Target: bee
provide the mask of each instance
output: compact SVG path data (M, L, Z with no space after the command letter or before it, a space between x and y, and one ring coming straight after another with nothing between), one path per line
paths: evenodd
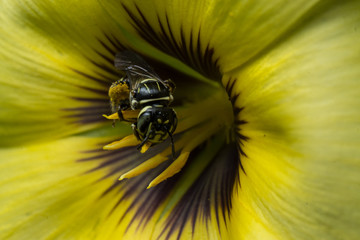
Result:
M175 156L175 151L173 138L173 134L176 129L178 120L175 110L169 106L173 100L173 93L176 86L171 80L162 80L146 62L144 59L132 51L126 50L116 54L115 59L115 66L118 70L126 72L126 76L117 83L113 83L117 86L121 84L126 89L125 84L129 89L128 98L122 97L117 101L110 100L114 106L114 110L120 111L130 108L133 110L140 110L136 120L132 124L133 133L141 143L137 148L140 149L146 144L148 145L160 143L170 137L172 148L172 155Z

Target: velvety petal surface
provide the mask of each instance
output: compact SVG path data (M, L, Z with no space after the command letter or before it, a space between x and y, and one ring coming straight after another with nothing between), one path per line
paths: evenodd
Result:
M250 139L242 145L247 157L242 161L246 174L242 179L236 208L233 212L230 230L235 237L241 235L243 239L266 239L260 232L271 233L275 239L357 239L360 235L359 229L360 215L360 180L359 176L360 164L360 92L359 88L360 70L360 45L358 40L360 36L360 6L358 1L348 1L344 3L335 4L328 10L311 19L281 44L249 65L227 74L223 80L225 86L234 83L231 96L237 96L236 106L243 108L237 120L247 121L239 131Z
M171 4L167 1L118 1L108 0L100 2L118 24L130 32L138 35L157 48L183 61L200 72L208 67L205 63L201 63L201 58L210 58L218 63L222 71L227 71L244 64L277 42L302 20L302 17L313 9L318 7L318 1L286 1L280 0L274 1L270 4L266 1L171 1Z
M201 217L197 220L195 212L176 213L175 217L180 219L174 223L169 218L169 214L174 214L173 209L179 209L178 203L188 211L194 207L185 193L193 193L189 189L194 187L194 182L198 181L208 183L209 176L201 176L202 170L208 165L211 158L218 148L219 139L211 141L207 148L212 150L199 156L196 161L180 175L156 187L147 190L146 186L154 176L153 172L143 174L135 178L123 181L118 181L118 176L127 171L130 166L135 165L144 157L134 149L129 148L115 152L106 152L102 150L102 144L111 140L107 138L98 138L93 135L88 134L31 146L2 149L0 153L3 159L0 163L0 193L0 215L2 223L0 230L0 238L5 239L22 239L29 235L37 239L148 239L174 239L179 238L186 239L192 236L200 239L206 236L211 239L227 238L227 232L223 232L220 237L218 224L223 227L223 216L210 205L208 210L202 206L196 211ZM220 222L215 221L208 221L208 217L215 218L220 217ZM216 161L215 170L221 169L221 162ZM196 224L195 233L192 216ZM194 201L199 202L195 197Z
M100 116L109 109L107 94L107 90L112 81L118 78L117 74L112 68L111 54L106 50L106 44L110 45L112 29L112 24L103 12L96 1L88 1L86 7L79 2L69 4L62 1L51 2L45 1L2 1L0 15L0 60L1 106L0 121L1 146L6 146L53 139L91 129L98 125L104 118ZM122 35L118 34L118 40Z
M111 177L111 164L104 164L104 160L108 159L109 153L103 154L102 145L110 138L98 138L89 135L72 137L33 146L10 148L1 150L2 160L0 164L1 181L0 188L0 212L1 220L0 239L25 239L29 237L36 239L148 239L156 222L150 221L139 231L136 227L141 219L132 220L138 209L130 209L131 205L137 201L144 202L150 198L142 198L139 193L134 196L125 197L126 189L115 188L115 191L111 191L113 185L119 182L116 177ZM132 221L135 227L128 229ZM121 198L121 207L117 207ZM144 184L141 191L146 190ZM160 208L155 217L160 214Z
M360 208L359 158L360 154L360 95L359 86L360 70L359 17L360 7L358 1L347 1L341 4L334 1L278 1L268 4L262 1L191 2L137 1L89 1L85 3L58 1L3 1L0 5L0 80L1 86L0 145L9 147L0 149L0 239L25 239L31 236L35 239L297 239L355 239L359 236ZM167 54L183 62L208 79L221 79L233 105L237 145L227 143L226 135L212 135L221 124L203 121L197 131L176 135L175 146L193 144L189 160L180 173L153 188L145 190L149 183L172 163L164 162L157 168L131 179L118 181L120 176L169 148L168 143L160 144L142 155L133 146L112 152L103 151L102 146L131 132L127 124L112 130L109 124L100 129L102 114L109 110L107 92L110 83L119 77L113 68L113 55L127 45L172 66L178 63ZM194 116L186 108L221 89L216 83L207 89L183 75L177 75L178 96L177 111L192 120L206 111L197 106ZM222 123L222 113L214 103L210 108ZM193 76L199 77L181 65L177 68ZM189 92L189 84L203 91ZM178 125L190 122L184 117Z

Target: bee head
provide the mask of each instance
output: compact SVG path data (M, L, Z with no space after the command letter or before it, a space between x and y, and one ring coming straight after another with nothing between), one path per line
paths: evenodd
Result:
M135 133L141 141L148 141L152 143L159 143L165 141L169 136L171 137L175 130L177 125L177 119L176 112L172 108L166 107L161 107L147 106L140 112L137 121L136 125L134 128Z

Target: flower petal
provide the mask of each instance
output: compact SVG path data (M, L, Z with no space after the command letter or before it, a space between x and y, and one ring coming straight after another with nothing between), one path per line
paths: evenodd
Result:
M0 236L1 239L26 239L30 234L34 239L55 238L89 238L94 239L102 237L96 235L101 233L100 228L105 226L97 223L107 220L106 219L107 200L97 200L106 185L111 185L112 180L105 182L95 182L104 174L100 171L84 175L84 171L96 165L95 161L80 164L75 162L76 158L80 158L85 154L80 152L95 148L97 143L92 138L74 137L68 139L30 147L15 148L1 151L2 160L0 164L1 185L0 212L2 224Z
M146 189L147 184L136 184L139 179L123 188L116 188L116 186L126 186L115 177L119 170L113 172L112 163L117 167L126 160L126 156L120 157L116 154L105 152L101 149L103 143L110 140L105 138L83 137L77 136L53 142L31 146L1 150L2 161L0 163L0 213L1 223L0 239L23 239L30 235L36 239L114 239L132 239L137 236L141 239L145 239L151 236L152 229L156 224L156 217L145 220L145 225L138 232L138 225L144 221L140 214L146 214L146 209L137 209L134 204L147 207L146 202L155 200L150 196L156 196ZM160 206L150 205L154 211L155 216L158 216L161 210ZM129 189L134 191L129 196ZM112 162L98 162L108 160ZM121 203L121 207L117 206Z
M108 139L91 136L75 136L70 138L47 143L1 150L2 161L0 163L0 191L2 195L0 199L0 217L3 222L0 233L0 239L21 239L30 234L37 239L49 238L126 239L146 239L150 236L170 238L174 236L185 238L193 231L195 237L200 237L205 233L215 237L228 235L224 226L231 207L230 197L237 178L233 170L238 158L233 152L237 148L227 147L218 152L226 138L222 136L210 140L205 146L206 151L195 151L189 159L190 163L178 174L157 186L147 190L147 184L171 164L167 162L156 169L128 180L118 181L119 176L148 158L145 154L139 153L135 147L114 151L103 151L102 146ZM177 213L182 209L186 209L179 218Z
M269 4L265 1L224 1L174 1L170 4L166 1L143 1L125 2L108 0L102 1L103 5L116 22L129 31L138 35L157 48L185 62L198 71L211 78L218 78L219 62L223 71L227 71L245 63L275 42L311 9L316 5L318 1L290 1L278 0Z
M118 78L113 66L113 56L119 44L115 44L112 35L117 35L117 41L122 41L121 36L103 12L96 1L88 1L85 9L81 3L65 4L62 0L50 3L46 1L2 1L0 15L0 60L2 64L0 65L1 125L0 132L3 137L0 142L1 146L24 144L30 141L37 141L48 140L91 129L97 126L99 122L106 121L101 115L109 112L107 92L111 82Z
M238 131L249 139L242 147L247 157L242 163L247 176L242 178L236 212L246 212L233 217L241 223L247 223L244 228L239 230L237 221L231 221L234 236L244 235L244 239L263 239L256 231L273 234L279 239L309 239L315 237L321 239L356 239L360 234L358 224L360 220L360 180L359 176L360 166L359 158L360 154L360 88L359 84L360 74L360 31L360 5L358 1L348 1L334 6L311 20L285 41L246 67L228 73L223 80L225 86L234 86L228 88L230 96L234 99L235 106L242 109L236 120L245 122Z

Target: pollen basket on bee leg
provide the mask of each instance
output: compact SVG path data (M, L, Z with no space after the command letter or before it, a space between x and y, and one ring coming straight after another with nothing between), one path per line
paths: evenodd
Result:
M129 97L129 87L124 81L120 80L118 80L111 85L109 89L109 93L108 93L111 100L111 101L115 101L118 99L125 99Z

